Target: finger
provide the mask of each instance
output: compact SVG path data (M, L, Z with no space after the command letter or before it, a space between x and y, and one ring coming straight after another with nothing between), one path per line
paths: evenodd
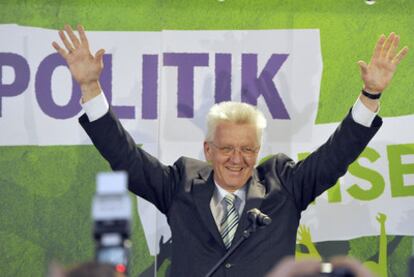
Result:
M77 28L78 30L81 43L83 45L88 48L89 48L89 45L88 40L85 33L84 29L82 25L78 25Z
M286 276L288 272L292 270L290 269L295 266L295 261L294 257L285 257L285 258L274 266L271 272L266 275L266 277L275 277Z
M66 33L68 34L70 39L72 43L75 47L76 48L78 48L80 45L80 43L78 39L74 33L70 25L66 24L64 28L65 28Z
M312 276L320 272L320 261L313 259L309 259L297 262L296 263L293 257L287 257L277 264L274 268L270 273L265 276L268 277L275 277L298 276Z
M390 48L393 42L395 37L395 33L393 32L392 32L387 39L384 44L381 54L382 57L385 57L387 55Z
M408 52L408 47L406 46L402 49L401 49L399 53L393 58L392 63L393 63L397 65L402 61L407 54Z
M340 256L338 257L334 257L331 261L333 268L345 268L349 269L354 273L356 277L373 277L373 276L370 271L366 268L358 261L352 258L344 256Z
M382 48L384 44L386 38L384 34L382 34L378 40L374 49L374 53L372 57L372 59L376 59L380 57Z
M400 39L400 37L399 36L395 36L394 40L387 54L387 56L388 60L392 61L396 54L396 50L397 51Z
M59 31L59 35L68 52L73 52L74 50L74 48L72 44L70 43L65 34L63 31Z
M57 52L65 59L66 59L67 53L64 49L60 47L58 43L54 42L52 42L52 45Z
M105 50L103 49L101 49L97 51L95 55L95 58L94 58L96 62L102 63L103 61L103 55L105 54Z
M360 67L361 73L362 75L366 75L368 71L368 65L363 61L361 60L357 62Z
M317 260L310 259L308 260L304 260L297 262L291 270L291 275L285 275L288 276L313 276L316 274L320 273L320 268L321 266L319 261Z

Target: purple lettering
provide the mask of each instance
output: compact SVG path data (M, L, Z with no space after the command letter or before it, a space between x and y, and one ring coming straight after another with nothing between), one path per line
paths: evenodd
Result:
M157 112L158 78L158 55L143 55L142 76L142 119L157 119Z
M257 77L257 54L242 54L242 94L241 98L243 102L249 103L253 105L257 105L257 100L260 95L263 95L265 101L268 107L273 119L290 119L289 115L285 106L273 81L274 77L288 57L288 54L273 54L267 62L259 77Z
M110 104L112 103L112 54L106 54L103 56L104 68L100 77L100 82L102 86L102 89L107 99ZM134 106L119 106L111 105L114 112L119 119L131 119L135 118L135 110Z
M194 116L194 67L199 66L208 66L209 62L209 57L207 53L164 53L163 57L163 61L165 66L176 66L178 73L178 95L177 116L180 118L193 118Z
M11 53L0 53L0 118L2 115L2 98L7 97L16 96L24 92L28 86L30 78L30 71L29 66L25 58L17 54ZM13 68L15 78L13 82L9 84L2 84L3 76L3 67L7 66Z
M35 80L35 94L39 105L43 112L51 117L58 119L65 119L70 118L74 116L80 112L81 108L79 101L81 95L79 86L76 81L72 78L72 93L71 97L69 101L66 105L62 106L56 104L52 98L51 81L52 75L55 69L59 66L67 66L66 62L59 54L55 53L46 57L39 65Z
M225 101L231 101L231 80L232 82L231 75L231 54L217 53L215 56L215 103L219 103Z

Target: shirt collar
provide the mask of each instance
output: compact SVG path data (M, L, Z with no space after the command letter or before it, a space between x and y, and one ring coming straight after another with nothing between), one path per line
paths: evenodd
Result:
M220 204L223 199L229 192L224 189L219 185L217 184L215 180L214 179L215 189L213 196L214 205L216 206ZM237 198L241 200L242 203L244 203L246 198L246 187L248 186L243 186L243 187L233 192L233 194L237 196Z

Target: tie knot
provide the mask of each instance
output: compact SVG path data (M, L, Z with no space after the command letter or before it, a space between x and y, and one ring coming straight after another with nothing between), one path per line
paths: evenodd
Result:
M236 196L234 194L231 193L227 194L224 198L225 202L227 206L233 206L235 204Z

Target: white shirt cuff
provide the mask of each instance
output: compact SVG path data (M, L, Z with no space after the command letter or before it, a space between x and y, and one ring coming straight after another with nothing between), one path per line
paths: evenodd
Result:
M354 121L366 127L371 127L373 121L379 111L379 107L376 112L373 112L366 107L360 100L359 97L352 108L352 117Z
M83 104L81 100L81 105L88 118L90 122L94 121L100 118L105 115L108 111L109 109L109 105L103 92L102 92L97 96L84 103Z

